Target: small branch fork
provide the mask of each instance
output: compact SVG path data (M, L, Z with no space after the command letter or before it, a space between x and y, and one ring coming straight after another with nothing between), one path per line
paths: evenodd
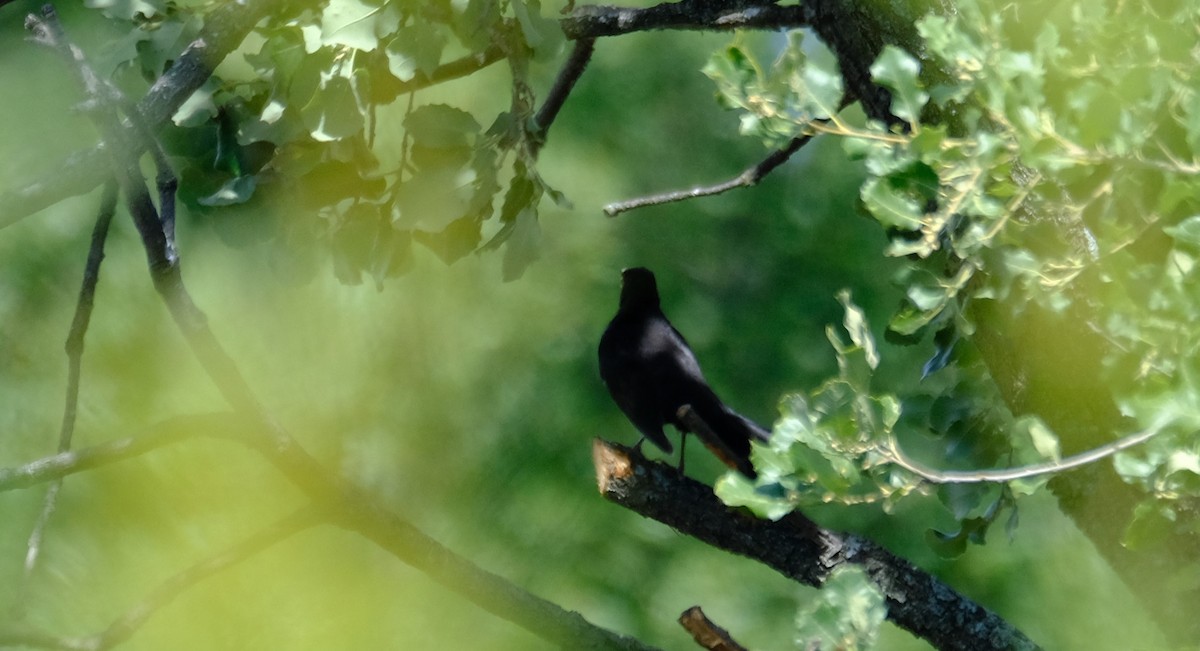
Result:
M624 212L640 208L667 204L697 198L718 195L739 188L754 186L770 173L784 163L812 139L814 135L803 135L794 138L785 146L772 153L762 161L733 178L723 182L707 186L698 186L685 190L672 191L611 203L605 206L603 210L610 217L614 217Z
M308 454L260 405L232 358L223 348L184 285L173 229L176 179L152 133L158 121L149 107L132 105L93 72L79 49L67 40L53 8L47 5L39 15L30 15L25 23L36 40L64 54L87 94L86 109L101 132L113 168L145 250L153 284L195 356L234 412L172 422L149 434L75 451L67 449L74 420L74 405L78 392L77 372L69 387L60 454L13 468L0 468L0 491L46 482L59 482L68 474L129 458L197 436L229 437L252 446L307 495L311 505L229 548L170 578L100 633L86 638L64 638L27 630L0 630L0 646L20 645L57 649L103 650L127 640L153 614L199 581L318 523L330 522L369 538L401 560L422 571L483 608L564 647L642 651L652 649L638 641L603 629L482 569L450 551L387 510L370 495L341 479ZM86 273L84 288L68 348L73 364L77 364L95 282ZM155 208L138 163L144 152L149 152L156 166L160 208ZM100 221L111 220L117 192L107 190ZM97 271L103 245L94 243L89 258ZM107 232L107 223L97 226L97 232Z
M75 312L65 344L65 350L68 360L68 380L58 447L58 453L70 450L76 419L84 338L89 325L107 236L116 209L117 197L117 185L114 179L106 183L101 200L99 213L92 233L90 246ZM52 482L46 491L42 509L28 539L24 570L26 582L32 574L36 566L45 529L56 507L58 494L61 489L61 479Z
M684 476L664 464L649 461L630 448L598 439L593 442L593 456L600 493L607 499L721 549L752 558L803 584L820 587L836 567L849 562L862 566L887 599L889 620L943 651L1030 650L1038 648L1029 638L999 616L957 592L938 579L864 538L825 530L795 511L777 521L757 519L741 510L723 505L709 487Z
M650 30L685 30L730 31L737 29L781 30L810 26L814 17L807 3L783 6L764 0L736 0L728 3L708 0L682 0L641 8L602 6L582 6L559 22L567 38L580 42ZM264 16L285 12L301 0L246 0L225 3L207 15L202 33L176 59L172 66L137 104L135 113L148 131L156 130L210 77L213 69L229 52L233 51ZM0 193L0 205L7 207L0 215L0 229L10 225L67 197L87 193L109 176L107 143L75 153L60 165L56 174L16 190ZM400 87L403 94L469 75L504 59L503 48L496 45L442 65L428 75L420 74ZM544 132L553 119L548 113L540 124Z

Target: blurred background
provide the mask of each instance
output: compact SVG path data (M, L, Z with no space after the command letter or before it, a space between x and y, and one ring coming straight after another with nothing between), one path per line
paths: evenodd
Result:
M589 449L595 436L632 444L638 436L609 398L598 376L595 345L617 306L620 268L646 265L657 273L665 311L691 343L712 385L733 407L766 425L782 395L814 387L837 370L823 329L842 320L835 292L848 287L880 331L900 298L888 280L894 268L881 255L885 237L856 208L860 172L833 139L819 139L754 189L606 218L600 208L610 201L728 179L766 156L762 144L738 137L736 115L720 111L700 67L728 35L652 33L599 41L593 61L550 133L539 170L575 207L568 211L543 202L540 258L518 282L501 282L500 255L470 256L449 267L418 246L413 271L381 287L340 285L322 252L290 250L281 239L230 238L226 226L179 215L185 281L266 406L315 456L382 498L419 528L483 567L599 624L667 649L694 648L675 618L695 604L752 649L791 649L796 608L815 594L752 562L715 550L603 500L596 491ZM206 440L187 443L67 479L33 581L20 590L26 539L41 507L44 487L0 493L0 621L22 619L64 636L98 632L170 575L237 542L300 505L300 495L271 467L237 444ZM548 649L541 639L475 607L351 533L317 526L195 586L153 618L123 649L351 648ZM987 543L950 562L936 558L923 542L940 513L916 496L888 516L873 507L831 507L808 514L825 524L866 534L999 612L1048 649L1133 649L1155 635L1125 590L1045 495L1021 502L1019 527L1011 541L998 526ZM66 378L64 349L100 193L63 201L0 232L0 466L16 466L55 451ZM168 417L225 409L152 290L137 236L122 209L111 232L85 355L76 447L134 434ZM26 40L20 23L35 2L0 7L0 73L11 92L0 105L0 177L6 190L52 175L65 156L96 141L60 60ZM486 124L509 102L507 70L500 66L418 96L418 104L454 100ZM884 373L902 383L930 350L883 346ZM65 16L84 49L105 47L104 21L81 10ZM710 484L724 469L700 446L689 446L688 474ZM929 647L889 625L879 648L902 651ZM399 120L380 115L378 148L401 141ZM556 69L538 69L543 93Z

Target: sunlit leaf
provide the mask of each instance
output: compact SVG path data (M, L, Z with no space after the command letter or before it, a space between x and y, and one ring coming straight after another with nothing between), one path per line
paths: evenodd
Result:
M892 45L887 45L871 67L870 71L874 79L891 90L893 94L891 110L898 117L911 124L917 121L922 109L929 98L919 79L920 65L916 59L903 50Z

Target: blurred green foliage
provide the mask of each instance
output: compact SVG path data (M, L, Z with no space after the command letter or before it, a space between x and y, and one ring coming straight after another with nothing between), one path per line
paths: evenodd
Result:
M609 400L596 374L595 343L616 306L619 268L644 264L658 273L666 311L692 344L714 387L744 414L771 423L779 396L816 387L838 368L823 329L844 319L836 294L849 287L868 324L882 324L911 295L903 262L881 255L896 243L862 214L861 202L879 219L883 196L858 191L878 170L848 158L835 139L821 138L757 188L606 220L598 209L607 201L732 177L764 155L758 143L735 135L739 118L714 103L712 52L726 46L728 37L653 32L599 42L594 60L557 120L535 166L529 151L531 110L554 76L561 44L546 22L558 9L515 0L507 6L530 50L528 58L409 96L394 94L400 84L488 43L465 19L426 14L452 3L392 3L399 13L348 0L308 17L309 28L267 30L252 39L164 135L182 179L179 236L185 280L268 409L314 454L454 550L590 620L667 648L688 648L676 615L696 603L752 648L786 648L794 642L796 609L814 595L748 560L721 553L605 502L595 494L588 443L596 435L632 443L636 434ZM66 636L96 632L173 573L228 546L302 503L295 489L251 452L225 441L189 443L68 479L47 535L42 564L25 589L0 590L0 610ZM479 610L351 534L317 527L196 586L149 622L124 648L543 648L538 638ZM866 533L995 609L1050 649L1132 648L1155 643L1153 629L1111 572L1043 495L1022 507L1022 526L1013 541L971 549L953 562L937 558L924 540L930 527L952 528L963 515L926 502L900 503L891 515L874 506L814 507L809 514L824 523ZM65 379L64 341L99 194L66 200L0 233L0 464L12 466L53 452ZM224 408L149 285L136 233L120 219L111 235L83 365L78 447L135 434L167 417ZM0 137L0 176L15 187L52 173L66 154L95 142L60 60L22 38L19 20L35 3L18 1L0 10L0 70L26 100L0 104L0 124L21 125ZM142 1L62 9L69 33L131 93L141 93L165 62L162 51L187 40L205 3ZM0 585L20 586L26 538L40 508L42 490L0 492ZM877 382L915 386L935 346L898 347L882 341ZM817 51L802 76L819 100L796 110L829 104L829 57ZM748 51L787 52L798 71L800 38L743 34ZM692 446L688 473L710 482L723 471L699 446ZM920 649L928 647L885 624L879 648ZM506 244L500 255L467 255L490 242ZM472 0L474 26L497 19ZM893 55L893 84L912 82ZM574 207L539 199L560 190Z

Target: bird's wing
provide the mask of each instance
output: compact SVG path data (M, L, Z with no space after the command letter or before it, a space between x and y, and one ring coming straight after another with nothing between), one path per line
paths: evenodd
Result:
M661 449L668 453L673 452L673 446L663 431L664 420L659 406L662 402L660 387L649 365L649 360L640 354L638 332L628 329L626 324L614 323L602 338L600 352L600 368L601 376L615 402L642 434Z

